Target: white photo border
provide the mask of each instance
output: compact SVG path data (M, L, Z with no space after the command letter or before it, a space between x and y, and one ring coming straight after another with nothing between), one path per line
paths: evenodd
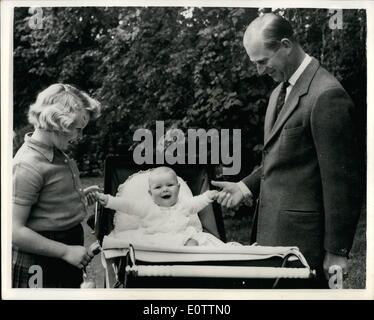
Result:
M374 299L374 197L370 197L374 180L373 164L374 118L374 99L373 90L368 90L367 103L367 246L366 273L366 289L322 290L257 290L246 289L232 290L218 289L128 289L124 290L108 289L15 289L11 288L11 212L12 180L13 98L13 15L14 7L40 7L121 6L140 6L233 7L279 7L279 1L225 0L177 0L130 0L126 1L112 0L82 0L78 1L70 0L1 0L1 7L1 214L1 240L2 262L1 269L2 295L3 299L54 300L85 300L92 299L111 300L115 299L138 300L150 299L159 300L182 300L186 299L225 300L248 300L269 299L273 300L288 299L300 300L309 299L335 299ZM338 9L367 9L367 88L374 88L374 1L333 1L329 0L319 1L289 1L281 1L281 6L285 8L315 8Z

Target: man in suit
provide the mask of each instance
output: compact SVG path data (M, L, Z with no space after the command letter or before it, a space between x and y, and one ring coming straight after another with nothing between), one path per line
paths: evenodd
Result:
M244 46L251 61L256 64L259 75L267 74L280 84L275 88L270 97L265 119L263 156L261 166L251 174L238 183L224 182L212 182L226 192L226 197L220 196L218 200L223 206L234 207L247 199L258 198L253 234L257 243L266 246L298 246L312 268L317 270L320 281L317 287L327 287L328 272L331 265L339 265L347 273L347 258L352 245L360 210L360 172L355 131L352 119L353 104L350 98L339 82L320 65L318 61L305 53L296 39L290 23L280 16L273 14L266 14L257 18L248 26L243 39Z

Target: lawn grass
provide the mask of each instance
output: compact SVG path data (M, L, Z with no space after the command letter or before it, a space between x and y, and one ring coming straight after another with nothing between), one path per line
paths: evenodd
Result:
M364 206L362 210L359 222L357 227L352 249L351 252L351 258L349 261L349 276L345 283L347 288L362 289L366 287L366 252L367 248L366 223L366 206Z
M359 289L365 288L366 276L366 207L364 207L362 211L356 232L349 262L349 270L350 270L348 279L344 281L344 288ZM238 218L232 217L228 217L224 219L227 241L236 241L245 244L249 244L250 240L249 238L252 219L251 217L242 217ZM104 269L101 263L100 255L97 255L91 263L95 275L97 288L102 288L104 285ZM85 246L87 247L96 240L94 235L86 223L83 223L85 234ZM82 184L86 187L92 185L98 185L103 186L103 177L98 177L96 178L82 178ZM93 205L90 209L90 214L94 213Z

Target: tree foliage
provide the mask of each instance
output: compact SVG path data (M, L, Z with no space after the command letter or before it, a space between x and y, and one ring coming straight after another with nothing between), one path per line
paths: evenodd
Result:
M14 128L17 133L25 131L27 110L39 91L56 82L70 83L86 91L101 101L104 106L102 117L89 125L81 142L73 151L83 173L88 175L99 174L102 167L102 161L109 154L123 154L133 146L133 132L140 127L154 130L155 120L164 120L168 127L189 128L242 128L242 171L240 176L247 174L260 161L263 138L263 123L268 97L275 84L269 77L258 77L255 67L250 63L242 44L242 38L246 27L259 13L257 9L249 8L116 7L43 8L43 29L31 30L27 23L30 15L25 7L15 9L14 36ZM328 9L286 9L281 12L293 23L302 44L307 52L319 59L326 68L337 76L359 107L360 121L364 126L366 117L366 10L344 10L344 26L342 30L329 30L328 25Z

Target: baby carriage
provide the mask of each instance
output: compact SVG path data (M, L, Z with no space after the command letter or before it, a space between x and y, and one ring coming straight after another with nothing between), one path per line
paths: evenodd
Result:
M310 269L307 262L300 251L295 247L228 246L222 247L189 247L157 246L126 243L112 237L114 211L100 206L96 210L95 217L94 230L101 247L101 258L105 271L105 287L110 288L233 288L267 288L282 287L282 283L287 283L287 287L292 287L301 281L307 281L314 276L314 271ZM130 177L139 172L148 170L156 165L136 165L131 156L111 156L106 159L104 167L104 193L116 195L119 186ZM214 167L210 165L194 164L178 164L170 166L182 180L184 180L195 196L209 189L211 180L214 175ZM209 232L226 243L225 229L220 205L214 202L198 213L204 232Z

